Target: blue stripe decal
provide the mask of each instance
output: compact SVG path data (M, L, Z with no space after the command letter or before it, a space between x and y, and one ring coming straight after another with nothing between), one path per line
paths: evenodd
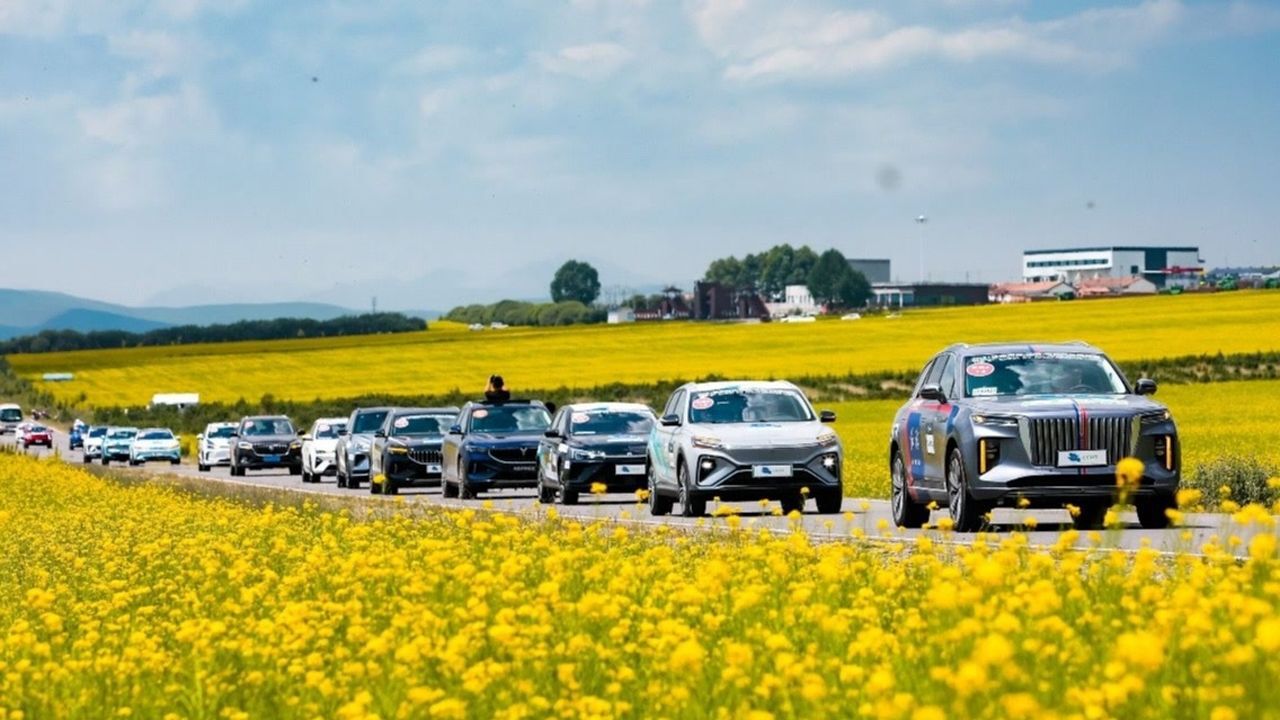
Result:
M946 425L946 433L948 436L953 432L955 421L959 411L959 407L956 405L952 405L949 414Z
M913 412L908 416L907 427L907 437L909 445L909 452L910 462L907 468L908 479L913 481L924 478L924 463L920 429L921 413Z

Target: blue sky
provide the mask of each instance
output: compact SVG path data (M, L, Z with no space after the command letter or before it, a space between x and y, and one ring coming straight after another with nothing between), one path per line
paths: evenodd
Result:
M904 280L919 274L917 214L926 214L927 272L933 279L1005 279L1017 275L1021 248L1080 244L1197 244L1210 265L1280 262L1280 3L966 0L863 2L727 0L609 0L450 2L3 0L0 17L0 286L56 289L124 303L321 299L359 307L376 293L384 307L443 308L457 302L543 294L552 268L571 256L596 262L606 285L635 286L693 279L713 257L759 250L779 242L839 248L848 256L890 257Z

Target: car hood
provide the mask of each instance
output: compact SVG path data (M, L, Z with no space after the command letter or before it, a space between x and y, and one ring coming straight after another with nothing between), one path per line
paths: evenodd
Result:
M817 421L809 422L698 424L690 424L687 431L692 435L710 436L718 439L729 447L790 447L812 445L817 445L819 436L831 430Z
M310 441L313 449L317 451L332 452L336 449L337 439L314 439Z
M544 431L528 431L530 432L496 433L473 432L466 436L466 441L469 445L493 448L537 446L544 435Z
M300 439L296 436L291 434L285 434L281 435L265 435L243 436L238 439L255 444L288 444Z
M1013 414L1033 416L1057 416L1065 414L1073 414L1079 409L1091 415L1128 415L1164 409L1163 405L1144 396L1132 395L1080 395L1076 396L1050 396L983 398L970 398L965 401L974 412L996 414Z
M600 451L610 454L645 454L647 439L647 435L603 435L601 436L572 436L565 441L569 447L579 449Z
M438 435L434 436L404 437L396 437L390 438L388 444L394 446L408 447L415 449L437 449L441 448L443 438Z
M231 441L231 438L221 437L205 437L204 442L212 447L221 447L230 445Z
M178 439L174 438L172 439L155 439L135 440L133 444L140 447L159 447L174 446L179 444Z

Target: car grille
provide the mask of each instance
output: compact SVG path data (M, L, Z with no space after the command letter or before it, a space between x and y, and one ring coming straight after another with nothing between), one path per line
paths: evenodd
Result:
M442 461L442 454L440 450L430 449L411 449L409 452L410 459L420 464L440 464Z
M492 458L501 462L514 463L526 463L536 461L536 448L530 447L524 448L498 448L492 449L488 452Z
M1131 452L1132 418L1127 416L1088 418L1087 447L1082 447L1079 418L1034 418L1027 421L1029 443L1032 465L1048 467L1057 465L1058 452L1085 449L1106 449L1109 464L1114 464Z
M722 451L732 461L740 465L775 464L803 464L814 452L817 446L780 446L778 447L732 447Z
M286 454L289 449L289 445L285 443L261 443L254 445L254 452L259 455Z

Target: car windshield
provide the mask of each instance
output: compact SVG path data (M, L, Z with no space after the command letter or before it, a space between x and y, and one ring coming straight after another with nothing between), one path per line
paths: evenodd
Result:
M34 433L45 433L49 431L46 427L38 425L29 426L29 432Z
M290 420L282 419L265 419L251 420L245 424L242 435L247 436L291 435L295 433Z
M470 429L471 431L496 433L544 430L550 425L550 417L546 410L540 406L524 405L500 405L494 406L478 407L471 412Z
M211 429L206 433L206 437L211 438L231 438L235 432L235 426L225 426Z
M313 435L314 439L335 439L339 436L339 432L345 429L346 422L336 423L338 422L331 423L321 422L316 425Z
M135 437L138 432L136 429L116 429L108 431L107 438L110 439L129 439Z
M107 428L103 427L91 427L88 432L88 437L95 438L104 436L107 432Z
M171 440L174 436L169 430L153 430L140 433L137 439L144 440Z
M389 411L382 410L378 411L365 412L357 414L352 432L357 434L366 433L373 433L381 427Z
M646 434L652 429L654 417L651 413L639 411L600 410L592 411L574 412L571 416L570 434L575 435L591 436L598 435L637 435Z
M454 422L456 416L448 415L409 415L397 417L392 423L391 436L411 436L442 435Z
M1123 394L1128 391L1125 383L1110 362L1102 355L1087 353L1070 353L1025 352L973 356L966 359L965 372L966 394L971 397L1001 397L1005 396Z
M14 408L6 408L0 411L0 421L14 422L22 419L23 417L21 410Z
M805 398L797 391L778 388L728 388L720 390L694 392L690 403L689 422L716 424L801 422L812 421L814 417Z

